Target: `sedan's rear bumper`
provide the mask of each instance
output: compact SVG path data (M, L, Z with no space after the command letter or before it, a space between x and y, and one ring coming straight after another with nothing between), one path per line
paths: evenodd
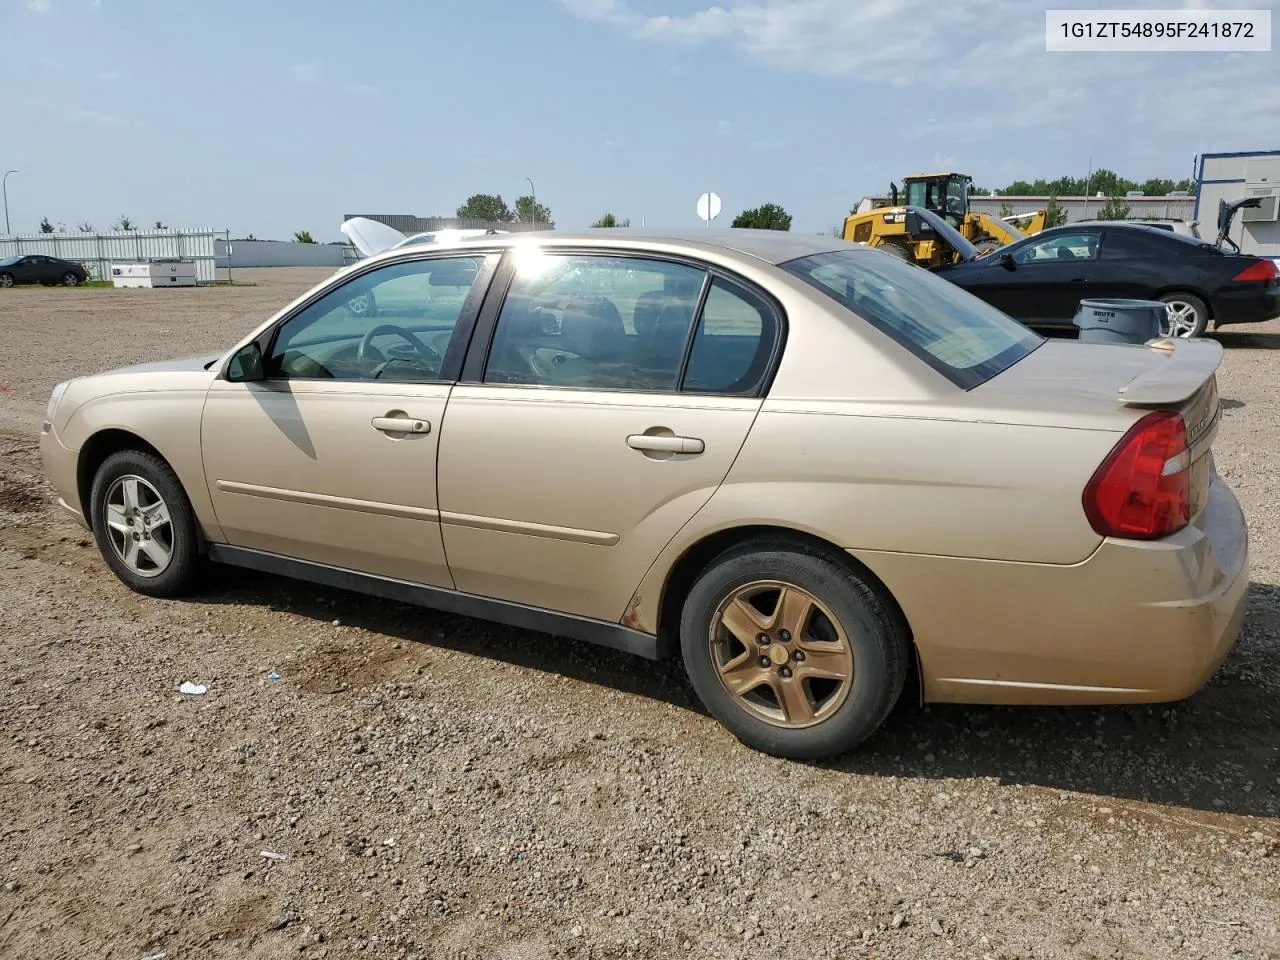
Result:
M1265 285L1261 283L1241 283L1233 287L1224 287L1215 294L1211 306L1215 327L1243 323L1263 322L1280 316L1280 289L1274 281Z
M1197 691L1215 671L1234 645L1242 623L1249 580L1246 525L1236 497L1222 480L1214 478L1205 509L1195 524L1164 540L1152 542L1105 540L1088 560L1070 566L856 553L885 583L903 608L919 649L927 701L1022 704L1088 704L1154 702L1182 699Z

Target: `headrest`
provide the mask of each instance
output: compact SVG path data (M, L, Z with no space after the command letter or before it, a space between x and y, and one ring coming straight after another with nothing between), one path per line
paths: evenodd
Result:
M586 298L566 304L561 313L561 336L564 349L587 359L606 361L615 359L623 353L626 347L626 336L621 317L615 305L605 298Z

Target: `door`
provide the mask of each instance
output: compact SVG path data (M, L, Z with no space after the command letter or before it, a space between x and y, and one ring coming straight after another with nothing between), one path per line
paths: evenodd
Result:
M451 586L441 540L435 482L436 454L443 413L465 340L496 256L458 255L387 263L341 283L300 308L265 337L264 379L241 383L219 378L209 390L202 422L202 444L207 483L219 523L231 544L348 569L434 586Z
M613 622L622 619L636 587L665 544L705 504L727 473L756 416L782 322L776 309L752 288L694 265L653 258L560 253L518 254L505 302L486 306L463 380L450 397L441 443L439 475L442 530L452 576L461 591ZM485 361L483 334L495 314L492 343Z
M43 256L38 258L38 269L41 282L50 283L60 283L65 272L62 261L52 258Z
M28 255L20 259L14 266L12 270L16 283L26 284L44 282L40 260L44 258L33 255Z
M1095 230L1069 230L1032 239L1009 251L1013 262L1010 266L993 261L984 272L991 275L986 289L991 293L988 301L1011 316L1029 325L1070 326L1081 298L1101 295L1093 285L1099 246L1099 232Z
M1179 252L1171 248L1176 245L1194 249L1191 245L1169 240L1159 234L1147 236L1143 228L1129 229L1110 227L1103 230L1099 258L1090 281L1090 297L1151 299L1169 274L1177 271L1173 268Z

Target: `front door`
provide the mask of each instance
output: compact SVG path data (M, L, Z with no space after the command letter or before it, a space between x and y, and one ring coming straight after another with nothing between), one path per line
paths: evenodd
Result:
M441 539L435 481L437 443L459 346L454 342L467 334L492 257L457 256L397 261L355 276L299 309L278 326L265 353L265 380L240 383L217 379L208 393L202 424L202 444L207 483L220 525L232 545L428 585L451 586Z
M1031 325L1070 326L1082 298L1107 295L1095 287L1100 232L1093 230L1062 231L1042 238L1034 239L1012 252L1015 267L1011 270L993 263L992 268L1005 275L1006 287L1001 291L1007 305L996 304L1011 316Z
M442 433L439 472L442 529L451 571L458 590L607 621L619 621L647 569L673 535L705 504L725 477L761 405L760 394L781 322L767 302L743 284L688 264L648 258L548 253L515 256L515 274L499 313L483 374L454 388Z

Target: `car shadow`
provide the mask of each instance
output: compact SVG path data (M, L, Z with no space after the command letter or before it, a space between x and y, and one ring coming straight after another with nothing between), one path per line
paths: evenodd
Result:
M1208 335L1209 339L1214 339L1221 343L1224 349L1260 349L1271 350L1280 349L1280 333L1251 331L1251 332L1228 330L1212 330Z
M1280 816L1280 647L1273 638L1280 633L1280 587L1254 582L1249 595L1249 612L1238 647L1201 691L1188 700L1165 704L1094 708L1000 707L917 704L913 677L904 696L879 732L855 752L816 766L837 772L930 779L982 779L1200 810L1261 817ZM334 621L411 643L420 643L616 689L707 715L686 679L678 656L659 663L584 643L336 590L319 593L314 586L280 577L218 567L205 591L190 599L213 604L255 604L328 623Z

